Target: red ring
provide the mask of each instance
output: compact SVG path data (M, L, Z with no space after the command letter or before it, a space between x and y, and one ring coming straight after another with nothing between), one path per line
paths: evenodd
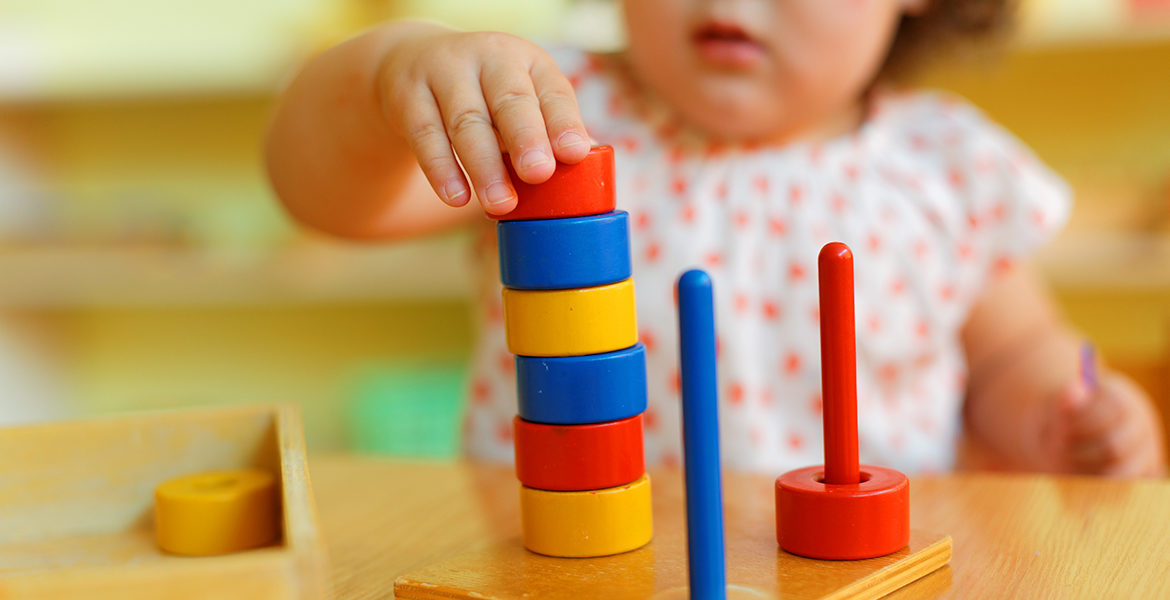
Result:
M573 166L558 162L553 175L545 183L534 185L525 183L519 179L508 156L504 155L504 162L517 196L517 207L505 215L487 215L498 220L520 220L565 218L601 214L614 210L616 205L614 186L614 160L612 146L599 146L591 149L585 159Z
M584 491L620 486L636 480L644 474L642 418L640 414L622 420L586 425L554 425L534 423L514 417L514 443L517 476L523 485L531 488L554 491Z
M824 466L807 467L788 472L776 479L775 489L777 541L782 548L791 553L811 558L839 560L855 560L887 555L905 547L909 540L909 486L906 476L895 470L861 464L862 483L856 484L823 484Z

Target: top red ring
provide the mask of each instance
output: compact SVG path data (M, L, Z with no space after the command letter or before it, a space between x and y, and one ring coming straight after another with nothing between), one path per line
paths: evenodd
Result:
M505 156L504 162L517 195L517 207L505 215L488 215L497 220L523 220L564 218L586 216L609 212L615 209L613 148L609 146L594 147L581 162L571 165L558 162L552 176L545 183L534 185L525 183L518 178L509 158Z

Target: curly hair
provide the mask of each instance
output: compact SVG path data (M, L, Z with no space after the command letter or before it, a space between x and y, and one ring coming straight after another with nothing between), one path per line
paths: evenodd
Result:
M1016 2L1009 0L927 0L927 6L920 13L903 15L885 62L880 72L880 78L900 79L910 75L931 57L953 51L966 44L995 37L1010 28Z

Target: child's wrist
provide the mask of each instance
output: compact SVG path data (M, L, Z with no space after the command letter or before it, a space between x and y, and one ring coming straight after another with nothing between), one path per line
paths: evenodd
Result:
M974 373L969 383L966 412L975 432L1006 459L1028 469L1049 471L1060 470L1060 459L1053 439L1057 434L1051 427L1068 384L1076 379L1076 337L1061 329L1055 329L1043 335L1032 337L1025 346L1009 352L1007 357Z

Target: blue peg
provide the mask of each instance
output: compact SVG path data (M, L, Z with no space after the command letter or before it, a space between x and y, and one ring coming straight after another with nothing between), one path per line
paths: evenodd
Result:
M679 311L684 458L687 514L690 596L691 600L723 600L726 596L725 564L717 403L718 399L715 331L712 286L710 277L702 270L689 270L680 277L677 284Z

